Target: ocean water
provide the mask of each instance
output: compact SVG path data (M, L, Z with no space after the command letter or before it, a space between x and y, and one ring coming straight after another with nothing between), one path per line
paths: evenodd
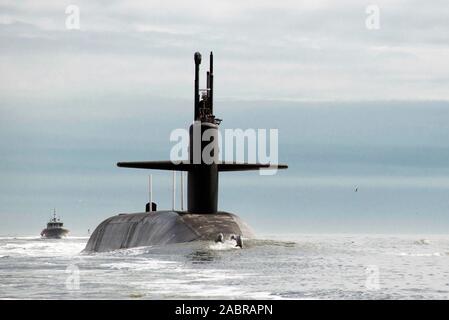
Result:
M235 248L233 243L218 244L206 242L199 242L164 246L142 247L104 253L86 254L82 252L88 239L83 237L71 237L59 240L47 240L36 237L0 237L0 299L7 299L449 299L449 236L376 235L266 235L260 239L245 241L243 249Z

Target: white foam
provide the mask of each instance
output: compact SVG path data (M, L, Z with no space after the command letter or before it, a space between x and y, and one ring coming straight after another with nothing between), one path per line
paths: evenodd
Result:
M140 270L138 271L147 270L158 270L166 267L170 265L176 264L176 262L170 261L164 261L156 260L147 259L140 261L124 262L110 263L100 264L100 267L113 269L120 270L128 269L131 270Z
M219 250L217 251L226 250L241 249L241 248L236 246L236 242L232 240L227 240L223 242L221 242L213 243L209 245L209 249L214 250Z
M424 257L439 256L443 256L440 252L426 253L412 253L402 252L397 255L403 256L418 257Z

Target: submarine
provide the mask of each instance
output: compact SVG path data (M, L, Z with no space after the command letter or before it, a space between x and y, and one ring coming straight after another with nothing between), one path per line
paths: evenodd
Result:
M252 229L241 219L236 214L218 210L219 178L219 172L258 170L263 169L285 169L289 166L282 164L274 164L227 162L218 161L218 129L221 119L215 118L213 104L213 52L210 53L209 64L209 70L207 74L207 87L204 91L199 89L199 72L202 56L197 51L194 55L195 68L194 89L194 121L189 130L189 159L182 161L150 161L118 162L116 166L126 168L151 169L187 172L187 211L167 210L157 210L157 205L151 200L146 206L145 212L120 214L111 217L101 222L91 235L84 250L86 252L100 252L144 246L162 245L195 241L211 241L236 240L238 246L242 246L242 239L249 239L255 237ZM213 161L196 156L208 150ZM206 131L210 137L209 141L204 141L203 135Z

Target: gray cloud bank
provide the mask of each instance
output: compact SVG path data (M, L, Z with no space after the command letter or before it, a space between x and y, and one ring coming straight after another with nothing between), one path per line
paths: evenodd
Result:
M449 4L445 1L375 1L380 9L380 29L373 31L365 27L367 4L355 1L169 1L77 1L81 14L81 30L65 30L65 8L71 1L3 1L0 11L0 39L2 46L0 65L2 71L1 86L3 95L75 95L96 92L131 94L150 93L183 98L190 97L190 83L192 67L192 54L195 50L216 51L217 91L224 98L326 100L447 99L449 90L449 21Z

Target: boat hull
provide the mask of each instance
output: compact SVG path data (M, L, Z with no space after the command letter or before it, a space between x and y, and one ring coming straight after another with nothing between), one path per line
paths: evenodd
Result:
M186 212L172 211L155 211L142 213L122 214L108 218L99 225L92 234L86 246L85 251L90 252L100 252L135 247L188 242L198 240L214 241L221 232L225 238L229 238L233 235L239 235L245 238L251 238L254 236L252 230L237 216L231 213L223 212L219 212L212 214L195 214Z
M41 236L45 238L54 239L60 239L68 235L69 230L62 228L54 228L50 229L46 228L41 232Z

